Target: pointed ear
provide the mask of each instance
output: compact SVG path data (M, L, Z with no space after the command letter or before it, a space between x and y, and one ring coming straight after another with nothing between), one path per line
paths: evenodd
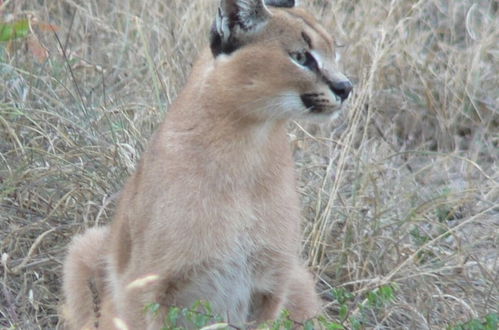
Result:
M271 15L262 0L221 0L216 19L211 32L211 46L213 54L216 56L221 53L230 53L242 45L245 35L252 32L259 26L265 23Z
M269 6L278 7L291 8L295 7L297 1L293 0L265 0L265 4Z

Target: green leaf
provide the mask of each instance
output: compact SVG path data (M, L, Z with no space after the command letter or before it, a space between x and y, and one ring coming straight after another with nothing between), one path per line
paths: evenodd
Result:
M339 315L341 321L347 320L346 319L348 315L348 309L347 305L344 304L340 306Z
M482 330L485 328L479 320L472 320L467 324L466 325L467 329L472 330Z
M209 321L209 317L203 314L196 314L194 320L194 324L199 328L206 326Z
M388 285L384 285L386 286L381 286L379 289L381 295L384 301L382 302L389 302L394 299L394 291L392 287Z
M176 326L181 313L181 312L180 308L176 307L173 307L169 309L167 318L171 326Z
M213 310L211 306L211 303L207 301L203 301L202 304L207 314L213 314Z
M326 325L328 326L326 326L328 330L344 330L345 328L344 326L338 323L333 322L328 324Z
M8 41L13 40L18 38L22 38L26 37L29 33L29 19L22 19L13 22L7 23L0 23L0 41Z
M191 307L191 310L194 311L198 311L201 306L202 308L202 302L200 300L196 301Z
M497 313L491 313L485 317L487 329L498 329L499 317Z
M369 305L369 306L373 307L377 307L379 304L379 298L377 292L371 291L372 292L368 292L367 297Z
M352 317L349 319L351 326L351 328L354 330L358 330L362 329L362 325L361 321L356 318Z
M284 329L289 330L293 329L295 324L294 323L292 320L288 319L284 320L282 325Z
M350 300L354 299L354 295L343 288L333 288L331 292L333 296L338 302L339 304L343 304Z
M158 312L161 306L159 303L152 303L147 305L146 304L145 310L150 313L154 315L156 315Z
M314 330L314 325L313 321L309 320L305 322L304 326L304 330Z

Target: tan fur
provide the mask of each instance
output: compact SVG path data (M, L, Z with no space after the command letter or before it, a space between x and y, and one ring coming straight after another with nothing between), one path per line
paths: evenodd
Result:
M200 299L211 301L214 311L238 326L275 319L285 307L296 321L302 321L319 313L320 305L311 274L306 270L300 257L300 219L299 202L295 188L292 154L286 135L286 120L293 117L314 117L339 111L341 107L325 83L319 83L316 75L300 67L289 58L288 52L306 47L302 31L312 38L315 53L320 54L322 61L321 73L332 80L345 77L335 70L333 40L309 14L299 9L273 9L271 17L264 26L246 36L247 45L229 55L214 56L208 49L201 54L186 85L154 136L137 169L124 188L112 226L87 231L83 236L76 237L70 247L64 268L65 314L71 329L92 328L97 320L101 329L114 328L121 322L131 329L160 329L162 318L170 306L188 306ZM324 92L331 104L320 114L312 114L299 101L299 94ZM160 316L155 318L143 311L149 303L161 303ZM97 289L99 297L94 297L90 282Z

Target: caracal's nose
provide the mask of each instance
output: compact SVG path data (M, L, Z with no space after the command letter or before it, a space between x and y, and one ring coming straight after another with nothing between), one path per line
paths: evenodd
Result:
M352 91L353 87L352 83L348 80L344 80L336 82L331 82L329 85L331 89L336 95L340 97L340 98L343 103L349 96Z

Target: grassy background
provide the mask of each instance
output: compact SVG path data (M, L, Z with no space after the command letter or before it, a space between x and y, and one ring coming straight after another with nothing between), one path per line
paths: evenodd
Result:
M356 83L347 118L323 125L302 122L290 124L290 139L294 148L304 213L304 252L318 280L328 316L336 320L345 314L361 321L364 328L431 329L443 328L498 311L499 237L499 2L492 0L398 0L365 0L305 1L343 46L340 50L345 73ZM59 42L51 31L34 24L32 37L0 44L0 277L0 328L54 328L58 325L57 308L60 297L61 264L67 243L76 232L111 221L116 194L136 163L150 135L184 83L197 53L206 43L217 1L154 0L138 1L124 0L0 1L0 22L29 16L57 26ZM377 306L368 303L369 292L387 283L396 289L393 301ZM352 294L345 300L330 292L336 287ZM39 53L46 50L46 61Z

